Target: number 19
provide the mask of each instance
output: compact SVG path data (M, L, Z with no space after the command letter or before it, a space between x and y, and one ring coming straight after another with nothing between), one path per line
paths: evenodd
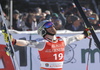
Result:
M59 59L60 61L63 57L63 54L61 53L57 54L59 55L55 54L52 56L55 56L55 60ZM57 57L58 55L58 59Z

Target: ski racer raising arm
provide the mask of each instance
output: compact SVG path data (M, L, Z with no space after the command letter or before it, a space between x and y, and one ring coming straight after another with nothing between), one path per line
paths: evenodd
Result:
M27 41L25 40L15 40L15 39L11 37L12 39L12 43L19 46L27 46L35 48L37 48L39 53L41 62L40 63L41 65L40 70L62 70L63 66L64 54L66 44L67 45L73 42L81 40L89 36L90 34L87 30L86 28L82 34L81 34L69 37L64 37L56 36L56 30L53 23L52 22L48 20L45 20L41 22L38 24L38 34L42 36L43 38L44 39L36 40ZM7 41L6 38L8 36L4 36L6 41ZM5 32L4 31L3 35L7 34Z

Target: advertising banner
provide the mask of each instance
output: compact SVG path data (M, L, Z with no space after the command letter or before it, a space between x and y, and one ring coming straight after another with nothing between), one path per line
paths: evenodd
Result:
M87 61L89 60L88 69L89 68L88 70L100 70L100 52L96 47L94 42L92 38L92 40L91 49L89 50L89 42L91 40L87 39L84 39L80 41L77 41L68 45L65 47L64 62L63 70L86 70L87 65ZM22 47L18 46L15 45L14 47L17 58L18 63L21 69L22 70L40 70L40 59L38 51L36 48L32 48L25 46ZM17 39L28 40L33 40L37 39L42 38L41 36L36 33L36 30L35 32L33 31L29 32L31 31L25 32L17 32L19 31L15 32L11 31L11 35L12 33L13 38ZM3 69L5 70L6 67L3 59L6 58L3 55L7 56L4 54L1 55L1 52L5 50L1 50L3 48L1 47L2 45L5 46L5 41L4 41L2 33L0 33L0 66L0 70L4 70ZM72 32L66 31L62 30L64 31L57 31L57 36L63 36L68 37L66 36L71 36L82 33L83 32ZM96 31L96 33L100 41L100 31ZM91 52L90 53L89 55L89 59L88 59L88 55L89 51ZM12 63L10 62L11 63L7 66L10 67L8 66ZM10 60L9 58L8 62Z

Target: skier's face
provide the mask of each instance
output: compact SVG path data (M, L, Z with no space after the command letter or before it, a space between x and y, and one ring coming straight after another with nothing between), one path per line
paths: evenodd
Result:
M44 25L46 29L49 33L56 35L54 34L56 34L56 30L53 23L52 22L48 22Z
M47 28L47 31L50 33L55 35L56 34L56 30L54 26L52 25L51 27Z

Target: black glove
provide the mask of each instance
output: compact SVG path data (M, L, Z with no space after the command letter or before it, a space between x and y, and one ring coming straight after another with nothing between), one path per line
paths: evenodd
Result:
M91 35L91 33L89 29L90 28L86 28L83 33L85 35L85 39L86 38Z

